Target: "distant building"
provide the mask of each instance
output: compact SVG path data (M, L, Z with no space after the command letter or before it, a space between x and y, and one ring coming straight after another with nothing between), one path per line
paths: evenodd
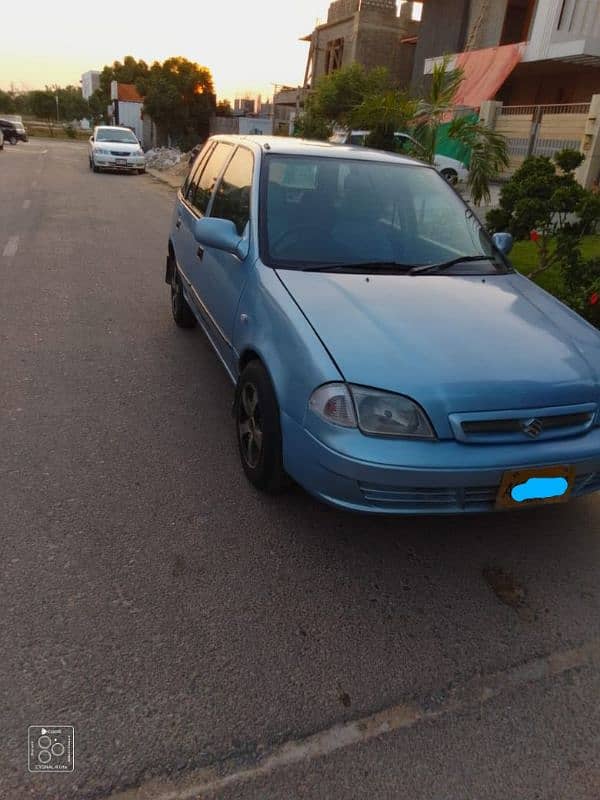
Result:
M234 102L234 106L233 111L234 115L242 116L248 114L252 114L256 113L255 108L255 100L248 98L236 98Z
M81 84L81 89L83 97L87 100L96 90L100 88L100 72L92 70L82 74L80 82Z

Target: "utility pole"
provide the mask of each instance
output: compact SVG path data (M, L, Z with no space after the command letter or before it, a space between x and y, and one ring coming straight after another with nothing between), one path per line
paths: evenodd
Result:
M58 123L59 121L59 98L57 93L55 96L56 105L57 121Z

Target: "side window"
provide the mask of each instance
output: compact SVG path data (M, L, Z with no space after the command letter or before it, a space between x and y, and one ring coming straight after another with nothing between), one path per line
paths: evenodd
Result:
M214 146L214 142L208 142L207 144L199 156L194 162L191 167L185 182L182 188L182 192L183 196L189 199L197 183L200 174Z
M238 234L242 236L250 215L250 196L254 163L252 153L244 147L239 147L229 163L217 190L211 211L211 216L231 220L235 224Z
M205 214L210 200L211 195L223 167L231 152L232 145L222 142L218 142L209 157L197 181L193 191L189 197L189 201L200 214Z

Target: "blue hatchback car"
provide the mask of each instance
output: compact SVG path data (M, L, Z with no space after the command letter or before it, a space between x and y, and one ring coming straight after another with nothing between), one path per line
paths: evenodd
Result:
M168 246L166 279L170 286L174 321L183 328L201 325L235 386L234 414L242 466L249 480L262 491L279 491L291 478L315 496L343 509L389 514L474 512L536 506L600 490L600 332L510 266L508 234L490 237L464 202L433 168L396 155L368 149L275 137L214 136L207 141L178 194Z

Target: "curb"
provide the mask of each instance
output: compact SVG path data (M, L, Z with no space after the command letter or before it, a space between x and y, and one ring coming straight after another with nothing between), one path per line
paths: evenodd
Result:
M160 171L152 168L146 168L146 172L152 177L164 183L174 189L179 189L183 183L183 179L184 178L170 175L167 175Z

